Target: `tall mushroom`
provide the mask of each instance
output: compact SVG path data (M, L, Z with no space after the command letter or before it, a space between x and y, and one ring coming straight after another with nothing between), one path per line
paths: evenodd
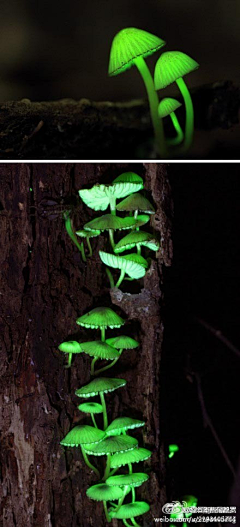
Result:
M134 65L136 66L144 82L148 96L152 122L154 129L158 150L163 158L165 154L165 145L162 121L158 115L158 97L154 87L154 83L150 72L144 59L160 49L165 45L165 41L164 41L158 37L140 29L129 27L131 28L126 28L117 33L113 40L110 53L109 70L109 75L114 76L125 71Z

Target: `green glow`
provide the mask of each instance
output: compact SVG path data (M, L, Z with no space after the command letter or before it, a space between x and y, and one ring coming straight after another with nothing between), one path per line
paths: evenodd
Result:
M85 314L78 318L76 322L81 326L88 328L94 329L110 327L111 328L119 328L124 324L124 320L115 313L111 308L105 307L98 307Z
M101 430L97 430L93 427L88 425L78 425L70 431L60 443L61 445L66 446L73 446L71 447L87 444L97 444L105 437L105 433Z
M99 251L99 255L104 264L113 268L122 270L120 276L115 286L115 287L119 287L123 280L126 273L130 277L134 279L138 279L144 276L146 272L145 268L135 260L135 254L132 259L130 254L127 259L123 256L119 256L109 253L103 251Z
M103 410L103 415L104 425L104 429L105 431L108 426L108 420L106 406L104 394L103 392L100 392L100 397Z
M149 505L145 502L139 502L135 501L134 503L130 503L125 505L122 505L118 511L111 511L110 514L111 518L124 519L131 519L143 514L147 513L150 509Z
M170 444L169 447L169 456L167 457L171 458L173 457L175 453L179 451L179 449L178 445L174 444Z
M184 80L184 79L181 78L176 80L176 82L183 97L185 105L186 111L185 137L183 145L183 151L186 151L191 145L193 136L194 126L194 111L191 96Z
M73 230L72 223L72 221L68 213L66 213L64 214L65 226L66 230L69 236L72 240L81 253L82 258L84 262L86 262L86 258L84 248L83 241L80 245L75 234Z
M120 499L123 495L123 491L119 488L115 487L111 487L104 483L100 483L92 486L87 489L86 493L89 498L98 501L103 501L116 500Z
M169 115L171 119L175 130L177 134L175 138L171 139L168 139L167 142L170 145L176 145L182 142L184 138L184 135L182 129L180 125L177 117L175 113L175 110L179 108L181 105L178 101L172 98L164 98L160 103L158 108L158 112L161 117L163 118Z
M92 465L89 460L87 455L86 452L85 452L83 447L81 447L82 454L85 462L88 467L92 470L93 470L95 474L96 474L99 479L100 479L100 474L97 468Z

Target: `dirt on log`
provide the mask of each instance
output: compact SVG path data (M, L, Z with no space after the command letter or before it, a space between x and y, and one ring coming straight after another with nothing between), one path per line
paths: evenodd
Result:
M0 264L1 273L0 358L1 471L0 476L1 517L0 524L4 527L102 527L106 525L101 505L86 498L86 488L96 482L96 476L83 462L79 448L61 448L60 441L75 424L91 421L76 408L82 400L75 396L75 390L90 381L90 358L83 354L75 356L71 369L64 369L64 358L58 348L58 344L70 337L82 341L97 339L99 333L76 326L76 318L96 306L115 304L114 309L127 320L123 331L140 341L140 349L125 352L110 374L127 379L127 385L106 397L110 419L123 414L146 420L143 436L141 430L134 434L139 440L140 445L152 449L153 457L143 465L150 476L150 481L137 491L137 495L151 504L151 511L141 522L145 527L153 525L153 516L159 517L162 504L166 502L165 481L165 458L160 426L159 400L160 388L160 363L163 334L163 323L161 319L163 266L170 266L172 257L171 232L172 205L170 189L165 165L138 164L130 168L144 177L147 190L156 207L156 214L152 220L152 226L161 238L162 246L145 278L131 294L127 293L130 282L121 290L113 289L110 294L106 276L97 251L106 245L107 238L103 236L93 241L93 257L84 263L79 252L66 233L63 218L63 211L70 209L75 227L80 227L96 214L78 200L78 189L100 182L108 182L130 167L125 164L2 164L0 170L1 195L0 199L1 241ZM108 337L113 336L113 330L108 330Z
M153 159L158 157L154 148L152 126L150 120L148 101L137 100L124 103L95 102L85 99L78 101L68 99L52 102L32 102L27 99L17 102L8 102L0 104L0 159L16 160L21 159L47 160L53 159L57 160L64 159L68 160ZM239 159L240 130L239 119L240 97L240 88L227 81L212 84L194 89L192 93L195 115L195 133L193 146L186 156L187 159ZM164 119L167 134L173 134L170 119ZM183 105L178 111L180 122L184 125L185 113ZM179 93L174 91L173 96L179 99Z

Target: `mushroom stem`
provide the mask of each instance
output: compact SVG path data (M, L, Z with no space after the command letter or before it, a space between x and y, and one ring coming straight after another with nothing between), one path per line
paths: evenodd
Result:
M135 502L135 490L134 486L131 487L132 495L132 502Z
M91 373L92 377L94 374L95 376L94 367L95 364L98 359L98 357L96 357L92 360L91 365Z
M122 269L120 275L120 276L115 286L117 288L118 288L124 279L125 275L125 270Z
M105 342L105 326L102 326L101 329L101 341L104 342Z
M191 145L193 136L194 124L194 113L192 101L191 96L188 89L186 84L183 78L178 78L176 82L184 100L186 111L185 135L184 141L182 149L183 152L187 151Z
M106 518L107 522L111 522L111 519L108 513L107 504L107 502L105 501L103 501L103 505Z
M103 409L103 419L104 425L104 429L105 431L108 426L108 422L106 406L104 394L105 393L101 392L99 393L101 401L101 402Z
M82 258L84 262L86 262L86 258L84 248L83 241L80 245L75 234L73 231L72 225L72 221L68 214L66 212L64 216L65 221L65 225L67 232L69 236L72 240L81 253Z
M109 476L110 471L111 455L112 454L107 454L107 461L104 474L103 479L103 481L107 481L106 480Z
M72 353L69 353L68 356L68 362L66 366L65 364L65 367L66 369L71 367L72 359Z
M90 462L86 453L83 448L82 446L81 448L82 454L85 462L88 467L95 472L95 473L100 480L100 474L97 468L93 466Z
M126 519L123 519L123 522L126 527L132 527L127 521Z
M86 238L86 239L89 251L89 257L91 257L93 253L92 254L92 250L91 243L89 237Z
M168 141L166 142L170 145L176 145L182 142L184 138L184 135L182 129L180 125L177 117L174 111L170 115L173 125L177 133L177 136L174 138L166 140Z
M98 427L96 423L96 421L94 415L94 414L91 413L91 417L95 428L99 428Z
M162 119L158 115L158 108L159 102L157 93L155 90L153 79L146 63L141 55L133 60L139 71L143 79L148 95L150 110L151 117L155 133L156 140L159 153L162 158L166 157L166 146L164 137L164 133Z
M115 247L114 237L114 233L113 229L109 229L109 238L113 251Z
M141 247L138 243L137 246L137 254L141 255Z
M129 470L129 474L132 474L132 464L130 463L128 464Z
M134 518L131 518L131 520L134 526L137 527L141 527L135 520Z
M114 468L110 473L109 476L111 476L115 474L119 469L119 467Z
M110 199L109 203L110 207L110 210L112 215L116 215L116 197L114 196L113 195Z
M138 210L137 208L134 212L134 219L137 219L138 215Z
M111 271L107 268L105 270L107 275L109 279L111 289L112 288L116 287L115 286L113 278Z
M120 508L124 500L129 488L129 485L125 485L124 488L122 497L119 499L117 508L116 509L114 512L117 512Z
M104 371L109 369L114 366L117 361L119 360L120 354L119 357L118 357L115 359L109 364L108 365L97 370L96 369L93 375L96 375L103 372Z

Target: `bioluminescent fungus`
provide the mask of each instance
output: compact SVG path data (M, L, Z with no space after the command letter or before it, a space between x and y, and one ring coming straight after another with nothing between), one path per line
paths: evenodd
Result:
M115 286L115 287L119 287L124 279L126 274L133 279L137 279L141 278L145 275L146 271L147 263L145 259L144 264L138 262L136 258L136 253L132 255L128 255L127 254L128 258L121 256L117 256L113 254L104 252L105 251L99 251L100 258L104 264L113 268L121 270L120 276Z
M86 239L89 251L89 255L91 258L92 254L92 249L90 239L95 237L99 236L101 231L99 230L85 230L84 229L76 231L77 236L82 237L80 238Z
M72 360L72 356L73 354L77 354L82 352L82 349L80 345L77 341L68 341L60 344L58 347L59 350L68 355L68 365L65 366L65 368L69 368L71 365Z
M178 445L174 444L170 444L169 447L169 453L168 457L171 458L173 457L175 453L179 451L179 449Z
M183 77L187 74L197 69L199 65L197 62L184 53L177 51L169 51L171 52L166 52L161 55L156 64L154 76L154 81L156 90L162 89L174 82L176 82L184 100L186 111L185 135L183 145L183 151L186 151L191 145L193 136L194 124L194 111L191 96Z
M101 329L101 340L105 342L105 331L107 327L112 328L110 329L116 328L120 328L124 324L124 320L118 315L109 307L98 307L83 315L76 320L77 324L84 327L94 329Z
M165 45L165 41L156 36L137 28L129 27L131 28L126 28L117 33L113 40L110 54L109 69L108 71L110 76L114 76L125 71L135 65L143 79L146 89L148 95L151 117L156 139L157 147L161 156L164 157L165 153L165 144L162 121L158 114L158 105L159 103L157 94L155 90L152 76L144 59L155 52L159 50Z
M123 200L116 206L116 210L121 212L125 211L130 212L134 212L134 217L137 218L138 216L139 211L142 212L149 214L155 214L155 212L154 208L147 198L145 198L142 194L138 193L134 193L127 197Z
M160 103L158 108L158 112L161 118L165 117L170 116L171 119L175 130L176 132L176 137L167 140L167 143L171 145L175 145L179 144L183 141L184 137L184 135L175 112L181 105L176 99L170 98L164 98Z
M103 412L103 408L101 404L94 402L86 402L88 403L83 403L79 405L78 404L78 409L84 413L90 414L92 419L92 421L95 427L98 428L96 422L95 418L95 414L102 414Z
M133 231L120 240L115 246L114 251L116 253L121 253L127 250L130 250L137 247L137 253L141 255L141 246L147 247L149 249L153 251L157 251L160 246L159 242L156 240L152 234L142 231Z
M128 417L121 417L117 418L109 425L105 431L106 435L109 436L124 434L125 434L127 430L133 429L141 427L145 425L145 422L140 420L135 419Z
M77 239L76 235L73 229L72 220L69 214L70 213L65 212L64 215L65 224L66 230L69 236L81 253L82 258L84 262L86 262L86 258L84 248L83 241L80 245Z
M110 467L113 469L121 467L127 465L142 462L150 458L152 454L148 449L142 448L137 448L129 452L120 453L114 454L111 458L111 462Z
M97 229L101 231L107 230L109 233L109 240L113 250L115 246L114 237L114 231L121 230L128 230L140 227L141 226L149 221L149 217L146 215L138 216L137 218L129 217L122 218L114 215L106 214L102 216L94 219L84 225L84 229L89 231Z
M130 180L130 176L128 176L128 180L124 180L124 173L121 181L121 175L110 185L102 184L98 185L94 185L91 189L84 189L79 191L79 195L84 203L91 208L97 211L99 210L104 211L109 207L112 214L115 214L116 206L116 199L121 199L125 197L134 192L137 192L143 188L143 182L141 177L137 182L136 178L132 181ZM135 174L133 173L127 173L130 174Z

